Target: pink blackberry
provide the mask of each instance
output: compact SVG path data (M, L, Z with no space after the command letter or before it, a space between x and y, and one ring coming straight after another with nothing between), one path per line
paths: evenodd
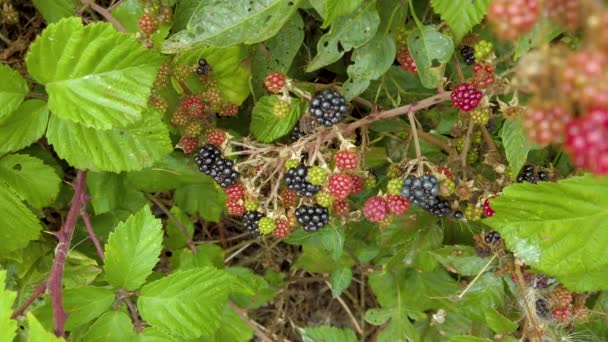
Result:
M404 214L409 209L410 203L409 201L399 195L389 195L387 199L387 207L390 213L398 216Z
M337 168L342 171L349 170L356 170L358 166L359 157L356 151L350 150L341 150L336 153L334 158Z
M453 91L451 95L453 106L467 112L477 107L480 101L483 96L483 94L479 91L471 84L466 83L462 83L457 86Z
M277 71L270 73L265 79L264 84L267 90L272 93L279 93L282 91L286 84L286 77L283 73Z
M483 212L485 217L490 217L494 216L495 212L491 207L489 202L490 198L489 198L485 200L482 207L483 208Z
M226 203L227 210L230 215L239 217L244 215L245 211L246 211L244 206L240 200L233 200L229 199Z
M359 175L355 174L351 174L350 176L352 180L352 187L350 193L351 195L355 195L360 193L365 188L365 184L366 180L365 178Z
M541 106L529 105L525 113L523 124L529 139L530 140L542 146L545 146L550 144L563 142L565 136L566 126L571 119L571 115L559 106Z
M415 62L410 53L407 47L408 46L403 46L398 49L396 56L396 58L402 69L407 72L411 72L415 74L417 73L417 68Z
M204 104L199 98L195 96L192 96L188 98L182 103L182 108L186 114L187 114L192 117L198 117L202 116L205 107Z
M575 53L569 57L561 71L560 78L560 84L563 94L575 100L581 104L588 107L603 107L608 106L608 97L605 95L608 91L607 72L608 58L604 53L593 50L584 50Z
M377 196L370 198L366 201L362 210L363 214L369 221L374 222L378 222L382 221L387 218L388 210L388 206L387 202L384 198Z
M213 129L208 132L206 138L208 143L212 144L219 147L223 144L226 139L226 132L223 130L219 129L215 128L217 129Z
M565 307L563 308L554 308L551 312L552 317L554 321L561 323L565 323L570 321L571 320L570 309L569 307Z
M475 87L483 89L488 87L495 82L494 70L492 66L478 63L474 65L473 70L474 74L471 82Z
M234 116L238 113L239 109L238 105L232 103L228 103L223 105L220 112L219 113L220 116L226 117L230 117Z
M182 137L182 138L177 145L177 147L181 148L186 154L190 154L196 150L200 143L199 139L196 137Z
M333 208L334 214L339 217L346 215L350 210L350 205L349 201L347 199L343 200L340 200L334 201Z
M239 183L238 183L225 188L224 191L228 200L237 201L244 198L245 193L245 189L243 185Z
M486 18L492 27L495 33L499 38L507 40L515 40L522 34L531 30L539 16L540 12L540 4L538 0L493 0L488 10L488 14Z
M339 199L345 199L351 193L353 186L353 180L351 176L343 173L338 173L331 176L328 181L328 189L330 193L334 198Z
M608 175L608 138L608 109L594 109L587 113L585 116L570 122L567 126L565 147L571 156L574 164L578 167L587 169L592 172L599 175Z
M138 21L139 26L141 30L146 36L150 36L151 35L157 30L159 26L159 22L158 19L148 12L147 12L143 14L143 15Z
M581 0L544 0L544 6L550 19L560 25L571 31L576 30L580 23L581 17Z
M280 239L284 239L285 237L289 235L290 231L289 223L287 219L281 219L276 219L275 222L276 227L272 233L273 236Z

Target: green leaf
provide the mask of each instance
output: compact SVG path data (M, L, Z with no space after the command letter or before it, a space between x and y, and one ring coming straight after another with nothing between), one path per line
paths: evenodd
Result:
M80 287L89 285L102 271L96 260L91 258L84 254L73 249L68 255L65 266L65 272L63 280L64 287L67 289Z
M137 304L142 318L152 326L164 331L177 335L186 339L191 338L196 338L202 335L211 336L220 325L230 286L230 278L225 272L209 267L180 271L146 285L142 288Z
M347 254L343 254L339 260L335 260L324 250L320 248L305 245L302 252L299 256L293 267L305 270L309 272L318 273L330 273L342 267L350 267L354 264L354 260Z
M564 30L548 18L548 16L540 16L532 30L526 33L519 38L515 44L515 52L512 60L517 60L531 49L535 48L550 42L562 33Z
M473 27L481 22L487 13L490 0L453 0L449 1L435 0L431 0L431 4L435 12L439 14L444 21L445 19L453 34L455 43L458 44L461 40Z
M321 248L328 252L334 261L338 261L343 254L345 237L344 227L338 224L332 223L320 231L312 233L300 229L292 232L286 240L287 243L292 244L315 247Z
M333 272L330 279L332 294L334 298L339 297L343 291L349 287L352 279L352 272L350 268L344 267Z
M50 119L47 135L49 143L53 145L58 155L76 168L115 172L137 170L150 166L156 161L161 159L172 150L167 128L161 120L159 112L149 111L142 122L124 129L119 128L108 130L98 130L82 126L69 120L64 120L54 116Z
M162 223L152 215L148 206L128 218L126 222L120 223L110 235L105 248L106 258L105 262L106 280L117 289L136 290L141 286L152 272L153 267L157 264L162 247Z
M322 10L320 14L323 16L324 20L322 28L326 28L330 26L338 17L345 16L352 14L363 2L363 0L334 0L330 1L322 1Z
M512 333L516 331L518 327L517 323L510 320L504 316L494 308L489 308L485 313L485 318L488 325L494 332L501 334L508 334Z
M169 219L167 221L167 229L166 227L167 238L165 241L166 248L173 249L178 249L186 246L187 242L186 238L181 230L173 220ZM192 222L190 218L177 206L173 206L170 210L171 214L182 224L191 239L194 232L194 227Z
M535 147L536 145L532 143L527 139L527 135L522 125L523 117L519 117L513 120L506 120L504 123L501 134L502 141L505 149L505 154L511 168L513 177L516 177L518 172L526 162L529 151Z
M354 342L358 341L358 340L354 332L350 329L346 328L342 329L330 326L322 326L318 327L312 327L306 328L302 330L302 337L304 342Z
M38 220L32 212L27 208L13 191L0 183L0 211L3 215L0 215L0 241L3 241L0 245L0 255L26 247L29 241L34 240L38 238L41 227Z
M91 203L96 214L99 215L110 211L118 207L120 202L124 195L125 189L123 180L125 175L106 172L89 172L86 180L88 192L91 196Z
M104 314L91 325L81 340L90 342L123 341L129 341L135 339L136 335L133 328L130 317L125 313L121 311L111 311Z
M490 342L493 341L487 338L483 338L474 336L463 335L459 335L461 336L452 336L449 340L449 342Z
M61 180L52 167L44 164L40 159L24 154L11 154L0 159L0 178L13 189L25 200L35 207L39 208L50 205L55 199L59 191Z
M64 338L57 338L54 333L48 332L41 324L31 312L27 314L27 318L29 330L28 335L27 342L51 342L64 341Z
M29 145L42 137L46 129L48 120L48 108L44 101L35 99L29 100L22 103L17 110L5 117L0 119L0 135L3 139L0 139L0 155L5 153L19 150Z
M34 7L39 11L47 23L48 24L54 23L65 17L74 16L76 13L75 0L55 0L51 1L45 0L33 0Z
M108 129L119 126L124 127L137 122L142 119L156 74L163 57L151 50L147 49L134 37L120 33L109 23L95 23L84 27L80 18L71 17L50 25L44 31L32 44L26 58L27 69L35 80L45 85L49 96L49 110L62 119L68 119L85 127Z
M571 290L577 292L604 290L608 289L608 249L604 248L608 243L608 231L597 227L603 227L608 219L608 177L596 177L588 175L580 177L574 177L554 183L543 182L538 184L515 184L503 189L503 194L490 202L496 213L494 217L484 220L485 224L500 232L509 249L527 264L544 273L555 278Z
M454 51L454 44L451 38L437 31L435 26L424 26L424 32L417 29L408 35L408 48L415 62L423 86L429 89L437 87L442 77L444 66L451 58ZM441 65L437 66L433 66L433 61L437 61Z
M492 272L483 273L474 284L467 292L462 300L458 304L458 310L459 314L470 319L481 323L485 323L485 312L492 307L502 307L505 297L505 293L502 279Z
M225 305L221 323L221 328L217 330L213 337L205 340L209 342L224 342L228 341L233 342L247 342L251 341L254 332L232 308L228 305Z
M487 264L488 260L487 258L480 258L476 253L475 248L470 246L457 245L453 246L445 246L442 248L435 251L429 251L448 271L466 276L476 276L482 268Z
M16 334L18 323L16 320L10 319L13 312L12 306L17 296L16 292L6 290L6 282L7 270L0 270L0 340L5 341L12 341Z
M174 198L177 205L186 212L190 214L194 214L199 213L206 221L213 222L218 222L224 210L224 206L226 199L224 192L218 189L209 177L205 177L206 181L196 184L187 185L179 188L175 191Z
M197 253L194 255L190 249L183 249L173 253L177 260L178 261L173 260L173 255L171 261L176 262L175 269L184 270L209 266L220 269L224 267L224 250L219 246L212 244L201 244L197 246Z
M112 10L112 14L123 26L128 32L136 32L140 31L138 20L144 13L144 4L137 0L126 0L121 3Z
M273 299L278 294L278 286L271 285L266 279L256 274L250 269L243 267L231 267L225 270L230 274L236 277L238 281L239 288L230 294L230 300L240 307L251 309L257 308L265 305Z
M175 53L179 51L191 49L197 45L205 45L223 47L241 44L252 44L266 40L275 35L283 25L296 11L302 0L235 0L229 1L213 0L201 2L191 16L185 30L179 32L167 39L163 46L163 53Z
M307 67L306 71L311 72L338 61L344 54L352 49L362 46L374 37L381 19L376 9L376 1L368 1L351 15L340 17L334 22L329 31L320 38L317 47L317 54Z
M108 289L100 287L88 286L84 287L68 289L63 292L63 302L68 318L66 322L66 329L71 330L81 326L97 318L111 307L115 299L114 293Z
M288 134L299 120L302 109L302 101L295 98L290 98L291 102L291 109L286 117L278 118L273 112L274 105L281 101L279 96L272 95L263 97L256 103L252 113L252 119L250 129L258 141L266 143L271 142Z
M391 309L373 308L375 309L370 309L366 311L364 317L365 321L373 325L378 326L382 325L388 321L394 313Z
M28 84L21 74L15 70L4 64L0 64L0 79L4 80L0 84L0 119L2 119L14 111L20 106L29 90Z
M146 168L140 171L130 172L126 174L129 185L141 191L150 192L159 192L172 190L185 185L203 183L208 184L212 184L213 180L199 171L196 166L191 157L187 156L180 152L175 151L155 163L152 167Z

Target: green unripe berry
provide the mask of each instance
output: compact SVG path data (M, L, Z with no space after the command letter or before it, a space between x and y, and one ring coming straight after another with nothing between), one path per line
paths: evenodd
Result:
M332 206L333 202L333 198L328 192L322 191L324 192L319 192L315 197L317 203L322 206L328 208Z
M262 234L266 235L271 233L275 230L276 226L275 221L268 217L264 217L262 218L261 218L258 224L259 230Z
M387 185L387 190L388 194L393 195L399 195L403 186L403 180L400 178L390 179Z
M307 175L308 179L308 180L311 184L316 185L320 185L324 184L327 178L327 173L325 169L321 167L317 166L314 167L310 168L309 167Z
M255 199L246 199L244 202L244 206L247 211L256 211L258 208L258 201Z
M301 163L298 160L294 159L290 159L285 162L285 170L288 170L296 167Z
M474 55L476 60L481 60L491 55L491 54L493 50L493 44L490 42L483 40L482 40L475 45L474 50Z

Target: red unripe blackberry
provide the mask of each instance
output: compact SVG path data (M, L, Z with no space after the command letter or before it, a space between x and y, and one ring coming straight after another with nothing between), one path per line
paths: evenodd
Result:
M233 200L229 199L226 203L227 210L229 214L230 215L239 217L244 215L245 211L246 211L245 207L240 200Z
M494 216L495 212L491 207L489 202L490 198L489 198L485 200L482 207L483 208L483 212L485 217L490 217Z
M281 93L286 84L286 77L283 73L276 71L267 75L264 81L264 85L269 92L274 93Z
M448 167L444 166L438 166L436 170L437 170L438 173L442 174L452 181L455 179L451 171Z
M158 29L159 23L158 19L154 17L151 13L147 12L142 15L142 16L138 21L139 26L141 30L146 36L150 36Z
M358 166L359 158L357 151L347 150L341 150L336 153L334 158L336 165L338 169L343 171L348 170L356 170Z
M570 311L569 307L566 307L562 308L554 308L551 312L552 317L554 321L556 321L560 323L565 323L570 321L571 319Z
M483 96L483 94L475 88L472 84L463 83L460 84L452 91L451 96L453 106L467 112L477 107L480 101Z
M173 113L171 120L171 124L177 127L184 127L190 120L190 118L183 110L179 109Z
M331 176L328 181L328 189L330 193L334 198L339 199L345 199L351 193L353 186L353 180L351 176L346 174L338 173Z
M203 129L203 125L200 121L194 120L192 120L187 123L184 127L183 131L183 135L189 137L198 137L201 133Z
M565 136L567 123L571 120L571 115L559 106L541 106L529 105L524 115L523 125L530 140L542 146L563 142Z
M488 14L486 18L492 27L495 33L499 38L507 40L515 40L522 34L531 30L539 16L541 6L538 0L493 0L488 10Z
M225 188L224 191L228 200L235 201L237 201L243 199L245 194L245 189L243 185L239 183L238 183Z
M567 308L572 303L573 299L572 294L569 290L564 287L560 285L560 286L555 287L550 296L553 307L558 308Z
M366 178L356 174L349 174L352 179L352 187L350 193L351 195L355 195L358 194L363 191L364 187L365 189Z
M474 74L471 82L475 87L480 88L487 88L495 82L494 70L492 66L478 63L474 65L473 70Z
M342 200L340 200L334 201L333 208L334 214L339 217L346 215L350 210L350 202L346 199Z
M387 218L388 210L388 206L387 202L384 198L377 196L370 198L366 201L362 210L363 214L369 221L374 222L379 222Z
M231 103L228 103L223 106L219 114L224 117L231 117L237 114L238 114L239 108L239 106L235 104Z
M407 47L408 46L401 46L397 51L396 58L402 69L403 70L407 72L411 72L415 74L417 73L417 70L415 62L410 53Z
M182 103L182 108L185 113L192 117L198 117L202 116L205 107L203 102L197 97L196 96L192 96L188 98Z
M401 196L399 195L389 195L387 199L387 207L390 213L398 216L404 214L409 209L410 203L410 202Z
M572 121L567 126L565 147L571 156L573 163L578 167L587 169L592 172L599 175L604 175L608 174L608 138L608 110L604 109L596 109L589 111L585 116Z
M556 23L563 26L569 30L572 31L576 30L580 23L581 7L581 0L544 0L544 6L550 19Z
M608 56L601 52L590 50L584 50L575 53L569 57L560 73L560 87L563 94L575 100L582 105L590 107L604 106L608 106L608 97L605 95L608 91L608 69L606 66L608 62Z
M169 78L171 74L171 70L169 66L164 63L160 65L156 78L154 82L154 89L162 89L166 86L168 85Z
M168 104L167 100L163 97L162 96L152 95L149 99L149 104L160 113L165 113L168 108Z
M207 134L206 139L208 143L215 145L219 147L220 146L225 142L226 138L226 134L225 130L217 129L218 128L210 130Z
M287 219L281 219L276 219L275 222L276 227L272 233L273 236L277 238L282 239L289 235L290 231L290 227L289 223Z
M198 147L200 143L198 137L183 137L177 145L177 147L183 149L184 153L189 154L195 151Z

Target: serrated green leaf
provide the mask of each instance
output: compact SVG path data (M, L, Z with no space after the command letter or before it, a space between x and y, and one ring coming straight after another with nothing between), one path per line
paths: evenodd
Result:
M112 14L123 26L129 32L136 32L140 31L138 20L144 13L144 3L137 0L126 0L121 3L112 10Z
M18 323L16 320L10 319L13 312L12 306L17 295L16 292L6 290L6 282L7 270L0 270L0 341L12 341L16 334ZM1 199L1 192L0 194L0 201Z
M277 287L272 285L264 278L256 274L250 269L243 267L231 267L226 269L227 272L235 277L238 282L236 288L230 295L231 301L240 307L254 309L265 305L277 295Z
M156 74L159 66L164 58L160 55L146 48L134 37L119 33L110 23L97 23L83 26L80 18L70 17L50 25L44 31L32 44L26 58L27 69L35 80L45 85L49 96L49 109L60 118L67 119L87 127L106 129L134 124L142 119Z
M106 280L117 289L136 290L141 286L152 272L153 267L157 264L162 247L162 223L151 214L150 208L146 206L124 222L119 224L111 234L105 247L106 258L105 262Z
M516 331L518 327L517 323L510 320L495 309L496 308L490 307L485 313L485 318L488 325L494 332L502 334L508 334L512 333Z
M338 269L331 274L330 281L331 286L332 294L334 298L339 297L345 289L349 288L352 278L352 272L351 268L343 267L345 268Z
M89 172L86 180L88 192L91 196L91 203L96 214L99 215L110 211L118 207L120 202L124 197L125 190L124 183L124 176L125 175L107 172Z
M453 0L449 1L437 0L432 0L431 4L435 12L439 14L444 21L445 19L453 34L455 43L458 44L461 40L473 27L481 22L487 13L490 0Z
M148 284L142 288L137 304L143 319L153 327L186 338L196 338L202 335L211 336L220 325L230 286L230 278L225 272L209 267L180 271Z
M352 14L363 2L363 0L333 0L331 1L322 1L323 11L322 9L321 15L323 16L324 20L322 28L326 28L330 26L338 17L345 16Z
M181 209L190 214L194 214L199 213L206 221L213 222L218 222L224 210L224 206L226 199L224 192L220 188L215 186L209 177L205 177L206 181L181 187L176 190L174 195L174 199L176 203Z
M516 177L518 172L526 162L529 151L533 149L536 145L528 141L527 136L522 125L523 118L519 117L513 120L505 120L501 133L501 137L505 150L506 157L512 170L512 178Z
M460 274L466 276L476 276L482 268L486 265L489 260L486 258L480 258L476 253L475 248L470 246L458 245L453 246L444 246L443 248L430 252L448 271Z
M483 323L485 322L485 313L489 308L502 306L505 298L505 293L502 279L492 272L486 272L480 276L473 286L469 289L463 298L458 304L458 310L460 314L471 319L472 320Z
M74 288L65 290L63 294L63 302L68 318L66 322L66 329L72 330L94 320L110 308L115 299L115 294L110 290L102 287L86 286L88 287Z
M64 120L52 115L48 129L47 134L48 142L52 144L57 154L71 165L79 169L86 169L115 172L138 170L151 165L165 156L172 150L167 128L160 118L161 114L152 111L147 113L142 122L125 129L117 128L109 130L98 130L82 126L69 120Z
M374 308L375 309L370 309L366 311L364 317L365 321L375 326L379 326L387 322L391 318L394 313L392 309Z
M198 6L192 14L185 29L177 33L166 40L163 46L163 53L175 53L193 48L197 45L205 45L223 47L241 44L252 44L266 40L275 35L289 18L293 15L300 5L301 0L234 0L230 1L215 0L211 1L199 2Z
M46 330L31 312L27 314L27 318L29 330L27 340L29 342L49 342L66 341L62 338L58 338L52 333Z
M510 250L527 264L548 275L554 277L572 291L580 292L602 290L608 289L608 249L604 248L608 242L608 231L597 227L603 227L608 219L608 177L596 177L588 175L580 177L574 177L554 183L543 182L538 184L515 184L503 189L503 195L492 200L491 205L497 214L483 222L499 232Z
M306 71L311 72L333 63L340 59L344 54L354 48L362 46L374 37L381 19L376 9L376 1L368 1L356 11L350 15L338 18L333 24L328 32L322 36L317 45L317 54L307 67Z
M0 136L3 136L0 140L0 155L5 153L19 150L29 145L43 136L47 126L48 118L48 108L44 101L35 99L22 102L18 109L0 120Z
M344 328L342 329L330 326L322 326L318 327L312 327L306 328L302 330L302 337L304 342L354 342L358 341L358 340L354 332L350 329Z
M233 342L247 342L251 341L254 332L252 328L246 323L243 320L228 304L224 308L221 325L222 328L218 329L212 338L207 339L204 341L213 342L224 342L228 341Z
M125 313L121 311L111 311L104 314L91 325L81 340L90 342L123 341L130 341L136 338L136 337L130 317Z
M209 266L221 269L224 267L224 250L219 246L211 244L201 244L197 246L197 253L194 255L190 249L183 249L178 251L173 254L176 257L177 261L171 260L175 263L176 269L183 270L206 267Z
M13 189L25 200L35 207L40 208L51 204L55 199L59 191L61 180L52 167L44 164L40 159L24 154L11 154L0 159L0 178Z
M454 51L454 44L451 38L437 31L434 25L425 26L423 31L417 29L408 35L408 48L415 62L420 79L424 87L429 89L436 88L442 77L444 66L451 58ZM437 61L441 65L437 66L433 66L433 61Z
M252 119L250 129L258 141L267 143L271 142L288 134L299 120L302 109L302 101L295 98L291 98L291 109L285 117L277 117L273 112L273 108L280 100L279 96L272 95L263 97L256 103L252 113Z
M52 1L44 0L33 0L34 7L38 10L48 24L54 23L58 21L63 18L73 16L76 14L75 0L56 0Z
M0 211L3 215L0 215L0 241L3 241L0 245L0 254L5 254L9 252L17 250L27 246L28 242L38 238L41 227L38 220L32 212L26 207L15 193L4 185L0 183Z
M345 238L344 227L338 224L332 223L318 232L310 233L300 229L291 233L285 241L290 244L291 244L321 248L328 252L333 259L335 261L339 260L343 254L344 244Z
M97 264L96 260L91 258L80 252L73 250L68 254L65 266L65 272L63 280L63 284L66 289L80 287L89 285L102 271L100 266Z
M178 249L186 246L187 241L182 230L178 227L174 220L168 219L167 224L166 232L167 236L165 243L166 248L173 249ZM194 232L194 227L192 222L190 218L177 206L173 206L170 210L171 214L182 224L188 234L191 239Z
M14 111L20 106L29 90L28 84L21 74L7 65L3 64L0 64L0 79L4 80L0 84L0 119L2 119Z

